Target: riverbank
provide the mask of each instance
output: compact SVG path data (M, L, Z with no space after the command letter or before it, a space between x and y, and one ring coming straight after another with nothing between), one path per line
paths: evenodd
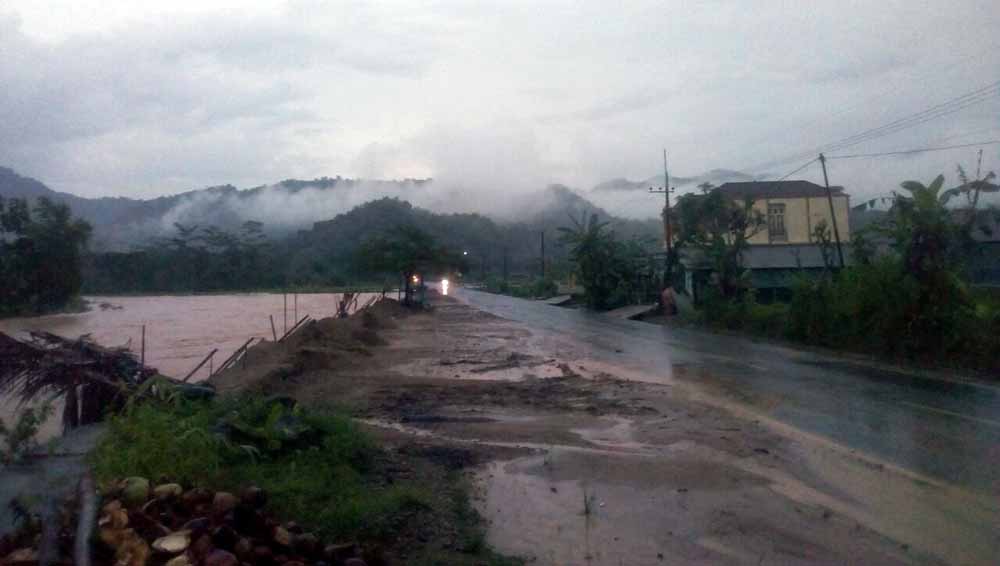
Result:
M76 296L64 305L58 308L47 310L40 312L33 311L11 312L0 312L0 322L7 319L24 318L34 318L46 316L66 314L76 314L88 312L94 308L92 303L82 296Z
M988 563L996 548L991 526L1000 522L1000 511L995 501L853 452L824 439L784 426L673 378L692 369L682 364L654 373L588 357L587 346L568 335L540 332L474 309L454 299L431 294L432 312L387 314L378 325L359 318L325 328L318 322L314 332L284 351L260 349L248 365L212 378L222 391L289 395L306 404L334 403L365 424L375 436L399 452L432 450L440 454L462 454L464 473L478 485L477 507L490 522L486 539L500 551L549 564L828 563L933 564L943 562L973 564Z
M247 289L203 290L185 291L147 291L125 292L108 290L105 292L100 289L85 289L84 295L88 296L115 297L142 297L161 296L168 297L219 296L258 294L286 295L299 294L305 295L312 294L372 293L381 293L387 288L381 284L358 284L360 285L334 286L308 285L304 286L270 287ZM398 290L393 286L389 291L394 294Z

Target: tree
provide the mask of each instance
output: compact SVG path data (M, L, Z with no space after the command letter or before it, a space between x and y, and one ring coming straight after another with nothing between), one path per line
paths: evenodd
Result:
M68 205L55 203L42 196L31 210L24 199L0 200L0 314L30 313L37 314L62 308L78 295L82 282L81 257L92 230L88 223L72 217Z
M888 238L895 255L899 271L895 281L900 287L913 289L910 301L898 300L904 310L901 317L905 322L906 340L912 350L929 352L952 347L951 343L959 334L957 330L972 317L972 303L966 287L960 276L961 264L971 242L967 228L955 221L945 205L954 194L942 189L945 180L943 175L938 175L928 186L916 181L905 181L900 185L906 193L897 194L886 223L878 229Z
M954 222L945 205L952 196L951 191L941 191L945 179L943 175L939 175L927 186L915 181L905 181L900 185L910 195L898 194L889 215L888 233L896 250L900 253L907 270L921 281L956 267L962 256L962 248L967 244L968 235L963 228Z
M690 247L696 250L709 261L716 279L716 285L721 296L730 300L740 295L745 287L742 255L749 245L748 241L766 225L765 217L753 207L753 201L748 199L741 203L736 202L718 191L706 187L707 192L701 195L686 195L680 198L677 204L678 224L679 224L677 248Z
M598 310L629 302L640 288L641 278L639 264L645 256L641 240L633 239L625 241L618 240L613 232L606 230L608 223L599 221L597 214L591 214L588 221L585 213L579 221L571 216L572 227L560 227L560 242L570 247L570 257L576 265L590 307Z
M356 261L361 268L372 272L393 273L400 275L404 281L404 304L409 305L412 301L412 283L415 276L424 271L445 271L456 268L464 269L463 261L459 255L447 248L438 245L432 236L418 227L411 225L405 225L398 228L389 236L381 235L369 238L356 251Z

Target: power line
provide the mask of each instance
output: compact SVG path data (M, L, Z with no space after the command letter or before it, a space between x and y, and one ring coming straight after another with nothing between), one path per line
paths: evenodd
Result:
M947 146L924 148L887 152L863 154L841 155L828 156L827 159L845 159L869 157L876 157L913 154L971 147L1000 144L1000 140L988 140L979 142Z
M927 122L948 115L989 100L994 96L1000 93L1000 80L991 86L938 105L923 111L838 141L822 148L823 151L840 150L867 141L880 138Z
M794 170L786 174L773 182L776 183L782 181L786 179L792 175L799 172L818 160L818 157L810 160Z
M942 68L936 67L919 73L911 72L906 72L900 78L905 80L887 88L880 89L877 93L867 96L862 100L858 100L852 104L836 104L837 109L829 113L808 121L798 126L798 130L803 130L818 123L842 116L860 108L877 103L881 99L886 99L913 84L923 84L933 76L939 78L946 77L951 73L961 69L961 65L972 59L977 59L1000 48L1000 44L987 46L979 51L957 55L949 60ZM745 167L741 170L758 171L777 166L803 158L815 152L797 153L786 158L765 162L757 165ZM763 141L773 138L773 132L754 141ZM782 132L788 129L787 125L776 129L774 132ZM852 99L845 99L842 103L850 103Z
M989 100L994 96L1000 93L1000 80L950 99L919 112L898 119L883 125L818 147L813 150L796 154L780 160L770 162L757 167L756 169L782 164L815 153L842 150L860 143L880 138L930 121L948 115Z

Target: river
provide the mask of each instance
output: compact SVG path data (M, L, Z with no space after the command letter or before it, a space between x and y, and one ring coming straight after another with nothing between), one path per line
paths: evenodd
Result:
M288 294L286 311L285 295L269 293L249 293L245 294L85 297L92 309L86 312L0 320L0 332L22 337L29 331L45 331L69 338L90 334L91 339L104 346L127 346L138 355L140 350L142 327L146 327L145 362L165 375L184 377L213 349L219 349L213 363L220 363L251 337L273 339L270 317L274 317L275 331L279 336L305 314L317 319L333 316L341 294L334 293ZM0 399L0 418L9 424L14 414L14 399ZM192 376L193 381L203 380L209 376L209 363ZM52 436L54 425L51 421L40 436ZM362 305L372 295L363 293L357 301Z

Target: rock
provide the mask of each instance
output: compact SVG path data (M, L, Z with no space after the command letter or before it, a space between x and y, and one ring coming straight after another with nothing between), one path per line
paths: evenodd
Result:
M3 561L3 564L18 565L36 564L38 560L38 554L33 548L22 548L7 555Z
M253 549L253 555L254 559L252 562L258 565L269 565L274 563L274 558L272 550L266 546L258 546Z
M240 539L240 535L230 526L227 524L223 524L215 529L212 533L212 541L214 546L228 551L232 551L237 543Z
M292 545L293 539L292 534L285 528L281 526L276 526L273 533L273 538L276 543L282 546L288 547Z
M203 534L194 541L190 548L190 552L193 558L197 561L204 559L213 549L211 539L208 534Z
M182 554L166 562L164 566L192 566L192 562L186 554Z
M156 486L153 490L154 496L158 499L169 499L183 495L183 489L179 484L173 483L169 483Z
M217 516L222 516L234 509L239 502L239 499L234 495L232 493L220 491L215 494L212 503L213 511Z
M211 491L204 488L194 488L189 490L182 495L182 501L187 505L193 508L199 504L211 502L213 498L213 494Z
M196 539L207 532L212 524L207 517L194 517L182 525L181 530L185 530L190 531L192 538Z
M170 554L177 554L185 551L190 545L190 531L179 531L159 538L154 541L152 545L153 549Z
M120 500L115 499L109 502L102 507L102 511L105 513L110 513L113 511L120 510L123 508Z
M121 499L125 506L130 507L138 507L145 503L149 497L150 491L150 484L147 479L140 477L130 477L125 479L121 494Z
M331 544L324 547L323 552L324 558L331 563L338 564L342 562L348 558L353 557L356 553L356 548L354 543L341 543L339 544Z
M203 562L204 566L239 566L239 562L235 555L225 550L216 549L209 553Z
M98 523L100 527L120 530L126 528L129 523L129 516L127 512L119 506L117 507L113 507L104 515L100 518Z
M173 531L160 523L146 512L137 509L129 512L129 526L146 537L163 537L171 534ZM150 502L157 502L158 500L154 499Z
M264 506L267 500L266 492L262 489L256 486L251 486L244 489L241 493L241 501L248 506L254 509L258 509Z
M252 541L249 539L244 537L239 539L233 547L234 554L241 560L245 562L251 562L254 555L254 549Z
M304 533L295 536L293 539L293 547L296 552L306 557L312 557L318 552L319 542L315 535L311 533Z
M266 518L257 510L245 504L240 504L233 511L233 525L236 530L242 534L256 538L265 538L271 534L272 529L268 526Z
M140 537L133 529L124 529L115 550L116 566L145 566L151 553L151 550L147 542Z

